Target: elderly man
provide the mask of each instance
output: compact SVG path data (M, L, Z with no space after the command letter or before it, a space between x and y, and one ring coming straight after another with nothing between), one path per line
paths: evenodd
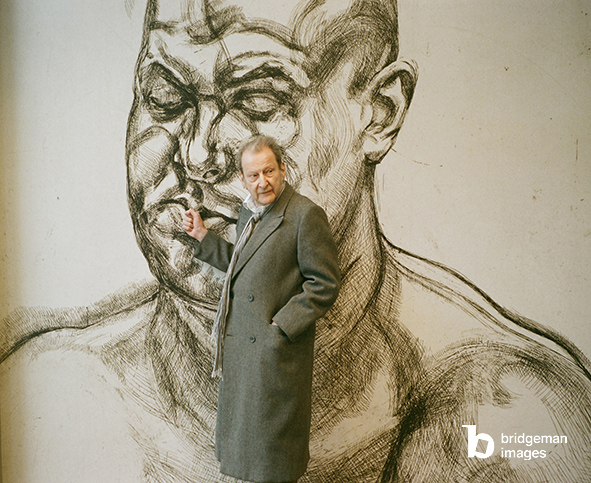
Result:
M94 448L122 448L131 477L147 481L232 481L219 474L212 446L217 384L211 377L213 348L208 340L223 281L219 270L193 259L194 245L182 227L182 214L190 208L201 213L206 230L232 241L243 194L236 154L241 140L257 132L275 137L283 148L287 182L325 210L338 250L342 284L338 300L317 324L310 442L311 460L303 481L318 482L532 481L577 482L591 479L591 386L588 362L574 345L547 328L505 310L458 273L392 246L381 234L374 204L374 169L394 144L411 100L416 80L415 65L398 59L396 4L392 1L315 2L289 0L276 9L252 1L151 0L147 10L143 45L137 64L135 97L128 125L127 149L129 204L138 242L158 283L118 296L82 312L43 315L37 312L8 321L13 326L30 328L30 334L68 325L86 328L50 332L34 338L5 362L5 382L25 370L50 371L52 378L36 381L51 395L52 381L80 380L83 388L70 388L78 397L61 400L51 418L36 418L36 412L12 414L7 431L28 435L23 447L57 448L48 435L59 434L59 414L77 414L83 400L87 419L102 414L88 395L96 394L113 426L89 426L121 429L81 440L75 430L51 467L57 475L72 462L86 461L79 471L114 471L105 458L88 459L101 452ZM508 447L505 436L550 436L550 444L535 443L535 457L526 445ZM10 402L15 408L32 403L16 390ZM26 426L27 421L55 422L44 432ZM31 457L27 471L33 474L42 461ZM552 443L552 436L568 437L568 443Z
M259 135L247 140L237 153L241 168L239 176L248 194L241 210L237 225L238 240L235 246L206 229L200 215L191 209L185 213L183 224L185 231L199 242L195 249L195 256L226 272L226 278L214 327L216 373L224 371L219 393L216 435L216 454L221 463L221 473L251 481L295 481L304 474L309 458L309 439L315 322L325 314L337 297L340 279L336 249L325 214L318 206L296 192L284 182L285 170L280 148L272 138Z

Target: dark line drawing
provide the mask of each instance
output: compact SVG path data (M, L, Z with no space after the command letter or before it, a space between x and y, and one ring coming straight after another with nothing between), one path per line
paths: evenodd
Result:
M326 209L339 250L343 284L337 303L317 325L311 462L302 482L578 482L591 480L591 363L577 346L554 330L504 308L458 271L392 245L382 233L374 201L375 168L394 145L413 96L418 72L416 64L398 58L397 4L388 0L359 0L347 3L297 0L281 3L281 12L256 6L256 2L149 0L127 135L128 199L137 242L156 280L137 283L88 307L65 309L26 308L17 310L2 322L0 345L3 381L22 370L38 370L56 355L65 360L64 378L76 366L85 376L84 389L110 408L121 432L116 442L125 454L132 454L127 469L137 482L232 482L218 473L213 444L218 381L212 378L212 349L209 337L223 274L191 258L192 246L181 226L181 212L190 207L201 212L210 230L232 239L242 194L234 155L241 140L257 131L274 136L284 147L288 182ZM469 457L467 425L476 425L478 433L492 434L496 452L488 458ZM568 437L568 444L503 444L499 434ZM501 450L530 451L529 457L502 457ZM87 470L100 473L110 462L102 461ZM17 388L11 401L16 405L22 389Z

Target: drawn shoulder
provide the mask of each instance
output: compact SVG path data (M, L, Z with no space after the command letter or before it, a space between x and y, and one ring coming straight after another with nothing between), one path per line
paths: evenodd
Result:
M125 336L129 331L133 331L135 326L147 317L147 313L153 310L153 302L158 291L158 284L154 281L135 283L88 306L61 309L38 307L17 309L0 322L0 364L18 349L35 352L61 347L80 347L85 346L89 349Z
M525 343L539 344L557 354L563 356L579 368L591 380L591 364L588 359L578 347L568 339L552 328L524 316L499 304L466 277L452 268L418 256L388 244L388 254L394 269L399 277L399 309L401 321L406 325L429 346L436 350L443 349L451 341L464 337L468 338L495 334L498 338L518 344ZM437 330L433 330L433 324L437 325ZM451 340L445 339L447 334Z
M395 305L397 321L416 337L422 346L420 370L399 413L401 423L397 441L393 445L386 473L397 481L501 481L520 482L531 481L532 472L539 476L537 481L586 482L591 475L591 451L587 443L591 435L591 383L588 360L574 344L551 329L504 308L457 271L388 245L389 270L396 272L397 288ZM491 455L477 458L468 456L468 434L465 425L474 425L476 431L491 438ZM554 438L566 438L567 444L508 444L507 434L533 438L543 435Z
M126 385L112 363L104 357L110 344L129 338L131 333L138 330L142 309L137 308L126 314L109 315L85 328L67 328L43 333L23 344L0 365L0 414L3 442L2 472L7 481L79 481L95 481L99 474L101 481L142 481L142 454L135 440L135 433L129 422L131 404Z

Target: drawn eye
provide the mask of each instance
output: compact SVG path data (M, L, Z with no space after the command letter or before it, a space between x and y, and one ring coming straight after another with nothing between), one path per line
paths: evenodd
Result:
M234 106L244 112L252 119L256 121L267 122L271 117L271 116L279 110L286 108L285 100L275 94L267 92L254 92L241 92L235 99Z
M152 117L158 122L164 122L169 121L179 116L186 108L188 103L182 91L173 84L162 77L158 76L145 82L142 90L143 98Z

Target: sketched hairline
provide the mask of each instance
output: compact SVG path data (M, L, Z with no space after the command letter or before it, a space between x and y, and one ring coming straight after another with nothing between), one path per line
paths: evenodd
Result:
M248 32L259 33L276 40L291 50L304 53L306 49L296 41L293 35L293 30L282 24L269 19L257 18L249 20L244 18L235 21L225 29L209 37L206 41L193 33L195 29L192 25L185 22L152 20L147 29L147 33L157 30L161 30L171 35L180 31L184 31L188 37L197 42L204 45L218 41L231 34Z

